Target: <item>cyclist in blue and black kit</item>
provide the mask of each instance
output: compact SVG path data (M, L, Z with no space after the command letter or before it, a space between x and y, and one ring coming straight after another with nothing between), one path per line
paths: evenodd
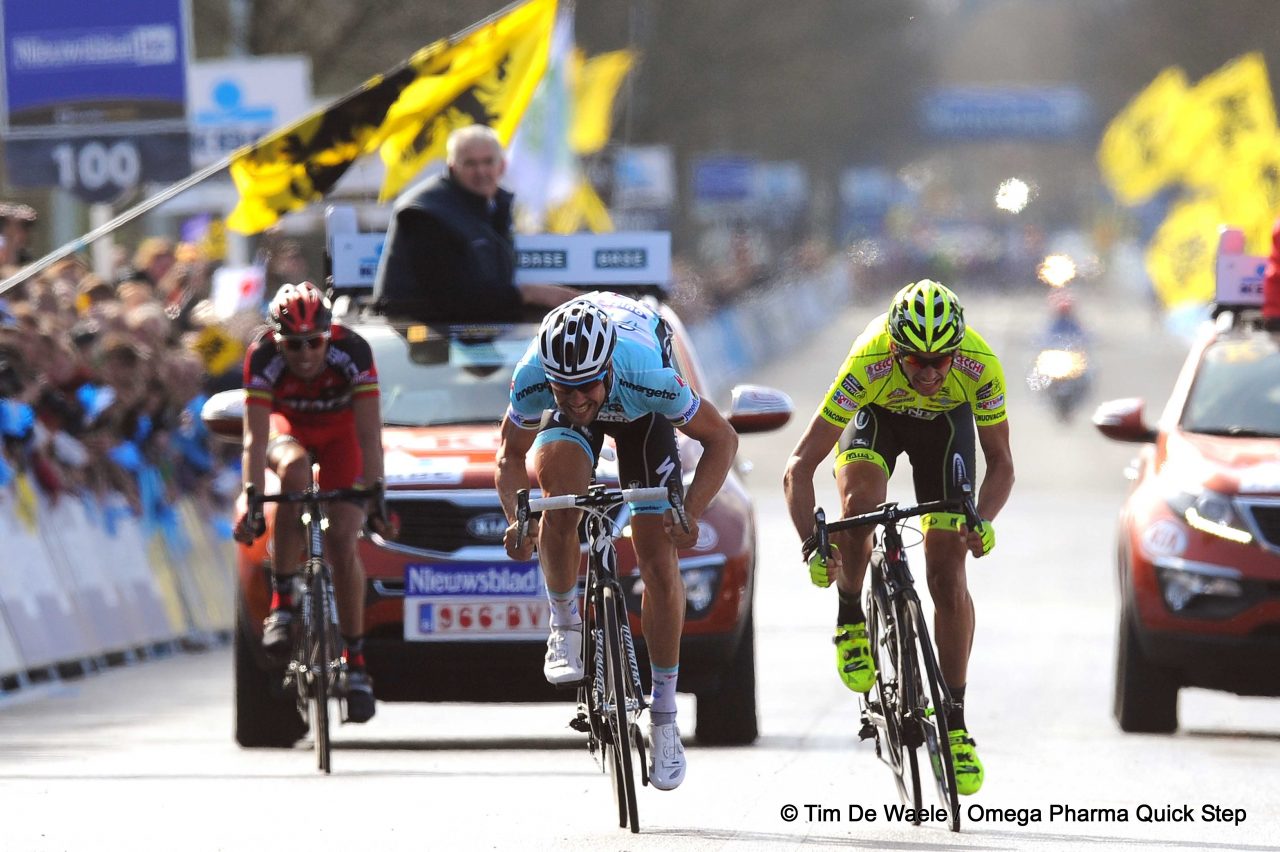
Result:
M508 554L519 561L532 558L533 541L516 547L516 491L529 486L526 457L532 447L536 474L544 496L585 493L606 434L615 439L621 483L658 488L683 481L674 427L701 443L704 450L684 500L690 532L674 523L666 503L632 504L632 537L643 582L642 627L653 669L649 745L649 778L658 790L675 789L685 777L685 757L676 722L675 696L685 603L676 550L697 543L698 520L726 478L737 449L737 434L713 405L702 400L673 367L670 327L652 308L614 293L593 292L551 311L515 370L498 452L496 483L509 523L505 543ZM576 595L581 554L578 530L580 512L563 511L544 515L535 537L552 609L544 675L553 684L571 684L583 678L582 620Z

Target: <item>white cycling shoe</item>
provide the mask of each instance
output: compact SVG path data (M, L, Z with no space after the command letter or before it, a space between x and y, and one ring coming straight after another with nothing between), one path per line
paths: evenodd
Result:
M552 627L547 643L547 651L544 664L544 675L549 684L558 685L574 683L582 679L584 670L582 655L583 638L581 625L565 627Z
M684 779L686 770L686 760L678 726L675 722L665 724L650 724L648 738L648 771L650 783L658 790L667 791L672 790L679 786Z

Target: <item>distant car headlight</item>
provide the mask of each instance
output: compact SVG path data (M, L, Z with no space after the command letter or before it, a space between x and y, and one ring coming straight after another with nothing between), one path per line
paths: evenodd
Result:
M1192 617L1221 619L1232 616L1250 606L1239 571L1219 566L1197 563L1175 558L1162 558L1155 561L1156 571L1164 601L1171 612Z
M716 599L725 562L725 557L718 555L690 557L681 560L680 571L685 585L686 617L701 618L710 610ZM638 613L645 585L638 575L623 579L628 596L628 606Z
M1200 531L1242 544L1250 544L1253 540L1253 535L1245 526L1230 497L1208 489L1196 491L1179 490L1166 496L1166 502L1172 510L1184 519L1188 526Z

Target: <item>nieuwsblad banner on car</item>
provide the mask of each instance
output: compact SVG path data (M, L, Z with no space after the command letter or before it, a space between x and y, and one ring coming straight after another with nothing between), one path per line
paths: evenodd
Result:
M485 562L408 564L405 569L404 635L405 641L468 640L489 641L519 639L542 641L547 635L549 610L543 591L544 583L537 561L515 562Z

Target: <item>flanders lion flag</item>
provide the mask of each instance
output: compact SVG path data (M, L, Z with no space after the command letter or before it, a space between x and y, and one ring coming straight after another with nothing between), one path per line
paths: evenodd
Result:
M445 139L453 128L478 123L492 126L504 143L508 143L545 69L557 0L528 0L461 34L426 45L399 67L378 76L324 110L301 119L234 155L229 169L241 198L227 222L229 228L245 234L257 233L275 223L282 214L302 208L324 196L358 157L379 149L387 170L380 197L390 199L430 161L443 155Z

